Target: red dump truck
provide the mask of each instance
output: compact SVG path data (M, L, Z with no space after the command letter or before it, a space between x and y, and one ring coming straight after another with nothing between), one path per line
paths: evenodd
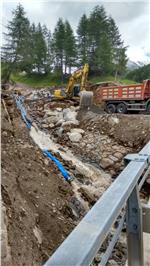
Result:
M96 96L99 102L104 102L105 104L105 110L109 113L126 113L129 111L146 111L149 115L150 113L150 79L146 80L144 80L142 84L122 85L118 86L100 87L96 90Z

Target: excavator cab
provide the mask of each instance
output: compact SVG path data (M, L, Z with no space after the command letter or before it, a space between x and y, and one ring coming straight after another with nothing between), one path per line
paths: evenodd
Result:
M80 84L75 84L71 92L70 98L77 97L79 97L80 89ZM54 96L57 98L66 98L65 90L63 89L58 89L54 91Z
M79 97L80 88L80 84L75 84L72 91L72 96L75 97Z

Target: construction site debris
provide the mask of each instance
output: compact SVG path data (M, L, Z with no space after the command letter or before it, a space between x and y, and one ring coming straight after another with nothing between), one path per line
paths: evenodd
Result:
M27 111L32 119L32 126L30 131L30 135L18 112L10 95L5 98L6 105L11 121L10 125L5 109L2 107L2 197L5 208L8 222L8 226L6 226L9 242L12 266L33 265L40 266L65 238L85 214L110 185L124 166L123 161L123 157L128 153L137 151L149 140L150 132L150 120L149 116L143 115L109 115L102 113L96 114L90 111L79 111L72 101L61 102L48 100L45 98L41 99L40 92L36 101L26 100L32 96L32 91L26 98L27 92L23 91ZM40 150L46 149L52 153L62 164L67 170L70 175L74 177L73 181L69 184L64 180L53 162L44 157ZM118 263L115 265L123 265L126 256L125 249L124 238L119 241L119 246L117 245L109 263ZM76 142L70 140L71 135L80 137ZM98 264L101 253L93 263L94 266ZM147 197L146 193L142 192L142 197Z

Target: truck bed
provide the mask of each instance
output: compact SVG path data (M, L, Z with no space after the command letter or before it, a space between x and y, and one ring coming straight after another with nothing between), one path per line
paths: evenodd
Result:
M103 101L114 100L143 100L148 98L149 96L150 98L150 80L147 80L140 84L124 85L116 86L105 87L101 87L97 89L97 97Z

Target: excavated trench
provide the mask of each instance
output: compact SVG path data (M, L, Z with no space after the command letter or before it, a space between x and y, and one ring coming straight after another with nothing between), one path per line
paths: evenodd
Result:
M136 152L149 140L150 132L150 120L149 116L140 115L120 116L103 114L95 114L92 112L78 112L78 107L75 107L73 102L50 102L46 100L35 99L33 94L28 95L24 95L26 108L29 115L33 122L30 133L23 122L13 100L7 96L5 100L8 113L7 115L6 110L2 110L2 195L4 208L5 226L3 243L5 247L3 259L5 265L41 265L56 249L74 227L110 185L119 173L124 167L123 158L127 153ZM124 265L126 258L126 241L123 234L117 244L108 265ZM41 149L47 149L60 161L73 179L69 184L64 180L54 163L43 156ZM104 251L111 236L111 233L99 253L94 260L93 265L97 265ZM149 183L146 184L141 194L144 201L148 196ZM10 115L11 123L7 120Z

